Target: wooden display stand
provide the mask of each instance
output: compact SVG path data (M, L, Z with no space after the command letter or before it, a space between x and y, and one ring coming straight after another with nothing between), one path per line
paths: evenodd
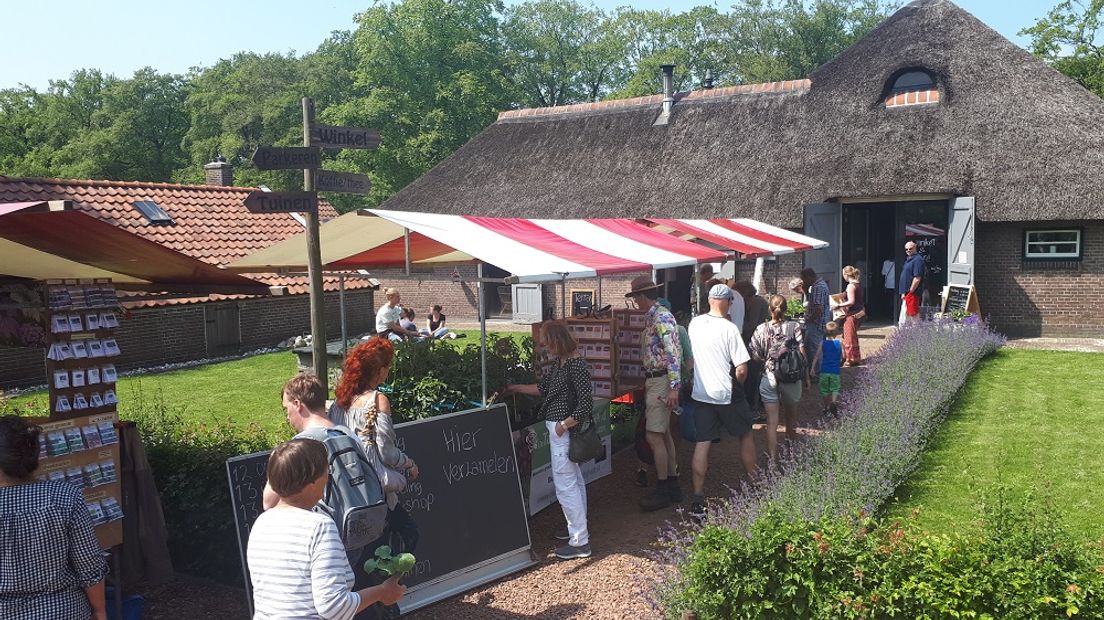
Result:
M975 285L966 285L950 284L945 286L941 295L943 300L941 311L944 315L956 311L964 311L970 314L980 314L980 307L977 296Z
M114 334L120 312L114 288L109 279L47 281L44 292L47 340L46 370L49 383L50 417L36 421L41 425L39 479L65 481L82 488L101 548L106 549L122 543L122 513L121 468L117 424L116 370L113 361L120 353Z
M594 398L613 398L632 390L642 388L644 384L641 355L641 335L644 329L644 311L626 310L613 310L611 318L604 319L584 318L570 318L565 320L568 329L578 342L581 354L591 367L592 389ZM543 350L538 350L535 367L538 380L553 362ZM532 324L532 335L535 342L539 342L541 329L545 323Z

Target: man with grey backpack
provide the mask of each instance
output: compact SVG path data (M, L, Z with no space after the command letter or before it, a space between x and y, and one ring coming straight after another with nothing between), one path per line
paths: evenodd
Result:
M313 439L326 446L329 462L329 476L323 498L315 507L315 511L329 515L335 522L358 584L364 581L363 560L375 552L374 544L384 537L388 524L388 507L385 492L376 471L365 453L362 443L348 428L334 424L326 415L325 393L314 374L300 373L285 384L282 394L282 401L289 425L297 431L295 439ZM357 618L393 617L398 612L378 603L358 614ZM272 508L280 499L267 482L261 499L265 510Z

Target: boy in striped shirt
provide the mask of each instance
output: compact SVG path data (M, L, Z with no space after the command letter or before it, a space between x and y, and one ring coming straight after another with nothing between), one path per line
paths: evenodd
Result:
M329 475L327 450L322 443L309 439L294 439L274 448L267 465L268 484L279 497L278 503L259 517L250 532L247 557L254 598L254 619L306 619L347 620L376 602L392 605L398 602L406 591L395 576L379 585L352 592L354 576L334 522L329 516L311 511L323 496Z

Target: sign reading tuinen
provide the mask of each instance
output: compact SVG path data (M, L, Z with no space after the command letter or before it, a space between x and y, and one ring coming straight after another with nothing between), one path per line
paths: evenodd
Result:
M268 192L257 190L250 193L244 200L245 207L253 213L317 212L318 206L317 194L313 192Z
M374 129L349 127L342 127L322 125L315 125L311 128L310 137L311 145L326 148L377 149L380 143L380 136L378 130Z

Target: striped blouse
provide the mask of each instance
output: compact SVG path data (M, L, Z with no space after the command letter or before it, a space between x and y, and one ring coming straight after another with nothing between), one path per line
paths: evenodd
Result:
M250 533L247 551L247 561L253 589L255 620L271 618L345 620L353 618L360 603L360 596L352 590L354 577L333 519L326 515L296 508L279 507L265 511L256 521Z

